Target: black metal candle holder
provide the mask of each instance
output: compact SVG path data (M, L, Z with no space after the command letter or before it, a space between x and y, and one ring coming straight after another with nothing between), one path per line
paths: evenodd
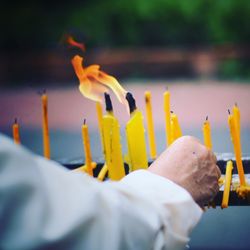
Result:
M221 154L217 154L217 164L219 167L221 171L222 175L225 175L226 169L226 165L228 160L232 160L233 161L233 165L234 167L232 173L234 175L238 175L237 173L237 169L235 159L233 155L229 153L225 153ZM231 190L229 200L228 206L246 206L250 205L250 201L249 199L245 199L239 198L236 192ZM84 164L83 160L76 160L72 161L62 162L60 163L70 170L73 170L83 165ZM249 156L246 156L242 157L243 164L246 178L246 180L250 179L250 158ZM223 191L220 191L216 196L214 199L214 202L216 206L220 206L221 204L222 199L223 195ZM98 162L96 167L93 171L94 177L97 177L104 164L100 162L99 164ZM129 168L127 164L125 162L124 166L126 174L128 174L129 170ZM149 166L152 162L153 161L149 161Z

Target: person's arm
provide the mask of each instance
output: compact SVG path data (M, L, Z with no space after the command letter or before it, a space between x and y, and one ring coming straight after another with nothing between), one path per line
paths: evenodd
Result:
M70 171L56 163L34 155L20 146L15 145L7 138L0 136L0 249L37 249L43 248L72 249L162 249L181 249L188 242L188 234L198 221L201 215L201 210L186 190L168 180L149 171L143 170L132 173L119 182L107 182L101 183L84 174Z

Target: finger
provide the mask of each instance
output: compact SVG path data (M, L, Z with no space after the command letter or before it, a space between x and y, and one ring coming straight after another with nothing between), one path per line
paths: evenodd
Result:
M219 179L221 175L221 172L219 168L216 164L214 164L211 166L211 170L213 173L214 174L210 173L215 177L216 177L216 180L220 180Z
M202 145L204 144L196 137L193 137L192 135L192 139L196 142Z
M217 158L215 154L211 151L210 152L211 157L215 164L216 162L217 164Z
M214 187L213 193L214 191L213 198L214 198L219 191L220 187L219 186L217 182Z
M216 196L219 191L219 186L217 182L213 185L213 186L209 188L209 196L208 201L209 201L213 200L215 196Z
M210 150L207 149L207 147L201 144L197 147L197 154L198 158L202 158L202 159L211 161L211 155Z
M196 137L188 135L180 137L183 138L181 139L192 141L198 144L199 145L203 145L200 140Z
M219 165L215 165L215 170L217 174L218 178L218 180L221 176L221 172L219 167L217 166Z

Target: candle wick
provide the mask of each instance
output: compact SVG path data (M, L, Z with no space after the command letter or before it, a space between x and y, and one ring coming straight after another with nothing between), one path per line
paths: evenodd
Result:
M167 87L166 85L165 90L168 91L168 86Z
M85 117L83 123L85 126L86 122L86 118Z
M106 111L112 112L113 110L113 108L110 96L109 94L105 92L104 95L105 99Z
M206 116L206 121L208 121L208 116Z
M14 120L14 124L17 124L17 118L15 116Z
M230 116L230 110L228 108L228 113Z
M238 107L237 101L236 103L235 101L235 106Z
M43 89L43 94L46 94L46 89Z
M145 102L148 103L150 102L150 93L151 92L147 91L145 93Z
M130 113L132 113L135 109L136 111L137 106L136 108L136 103L134 98L132 94L129 92L127 92L126 96L126 100L128 101Z
M174 112L175 111L171 111L169 112L173 114Z

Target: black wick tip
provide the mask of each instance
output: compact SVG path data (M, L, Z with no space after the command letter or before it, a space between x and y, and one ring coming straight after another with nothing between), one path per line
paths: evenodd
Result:
M236 103L235 101L235 106L238 107L237 101Z
M137 106L136 108L136 103L134 98L132 94L129 92L127 92L126 96L126 100L128 101L130 113L132 113L135 109L136 111Z
M85 117L83 123L85 126L86 122L86 118Z
M173 112L175 111L170 111L171 114L175 113Z
M206 122L208 120L208 116L206 116Z
M17 118L14 118L14 124L17 124Z
M228 108L228 113L230 116L230 110Z
M104 95L105 99L106 111L113 111L113 108L110 96L109 94L105 92Z

